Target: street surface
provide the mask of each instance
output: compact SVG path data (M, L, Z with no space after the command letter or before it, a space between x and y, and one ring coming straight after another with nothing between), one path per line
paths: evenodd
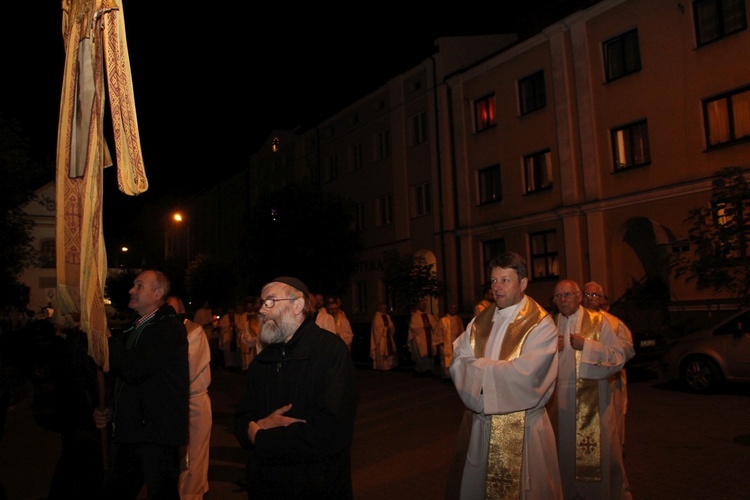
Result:
M750 499L750 386L733 386L714 395L697 395L685 393L652 374L646 378L634 373L630 375L625 464L634 499ZM443 499L445 492L445 479L450 466L462 407L451 385L435 378L414 377L409 371L375 372L367 366L359 366L358 375L361 396L352 451L354 494L356 500ZM35 426L27 398L10 410L0 451L0 479L10 500L33 500L45 498L59 448L59 436ZM231 431L233 404L241 397L244 375L215 367L211 389L214 417L209 477L211 490L205 499L245 499L236 481L242 477L246 453L239 448Z

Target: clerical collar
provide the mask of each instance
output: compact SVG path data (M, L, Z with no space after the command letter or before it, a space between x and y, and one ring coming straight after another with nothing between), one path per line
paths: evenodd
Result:
M515 317L515 316L520 308L526 301L526 296L524 295L521 301L513 305L502 309L496 308L496 316L500 318L506 319L510 317Z

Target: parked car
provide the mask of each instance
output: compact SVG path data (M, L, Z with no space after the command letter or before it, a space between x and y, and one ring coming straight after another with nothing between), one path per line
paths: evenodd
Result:
M674 340L670 345L662 358L661 367L662 372L667 379L681 383L685 388L693 392L704 393L712 392L726 382L741 382L750 383L750 309L745 309L722 320L712 327L702 329Z

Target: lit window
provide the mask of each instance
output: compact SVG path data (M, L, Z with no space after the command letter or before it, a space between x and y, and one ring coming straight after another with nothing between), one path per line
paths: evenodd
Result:
M703 101L704 117L707 143L709 147L736 141L750 137L750 89L746 88L741 90Z
M651 160L650 155L647 122L643 121L611 130L614 161L614 170L618 171L649 164Z
M476 132L482 131L496 125L495 110L495 96L493 94L474 101L475 127Z
M529 234L530 241L532 278L557 278L559 275L559 266L555 230L538 232Z
M524 157L524 166L526 185L526 193L552 188L552 169L551 154L549 150L544 150Z

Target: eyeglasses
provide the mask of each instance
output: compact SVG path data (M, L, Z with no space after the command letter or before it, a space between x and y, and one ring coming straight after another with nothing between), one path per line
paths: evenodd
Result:
M575 291L577 292L569 292L554 294L553 297L554 299L559 300L563 298L568 299L580 293L580 291Z
M583 296L587 298L604 298L605 296L601 294L590 292L583 292Z
M293 298L271 298L261 299L262 301L262 305L269 309L274 307L276 302L279 301L284 301L286 300L291 301L296 300L301 297L297 297Z

